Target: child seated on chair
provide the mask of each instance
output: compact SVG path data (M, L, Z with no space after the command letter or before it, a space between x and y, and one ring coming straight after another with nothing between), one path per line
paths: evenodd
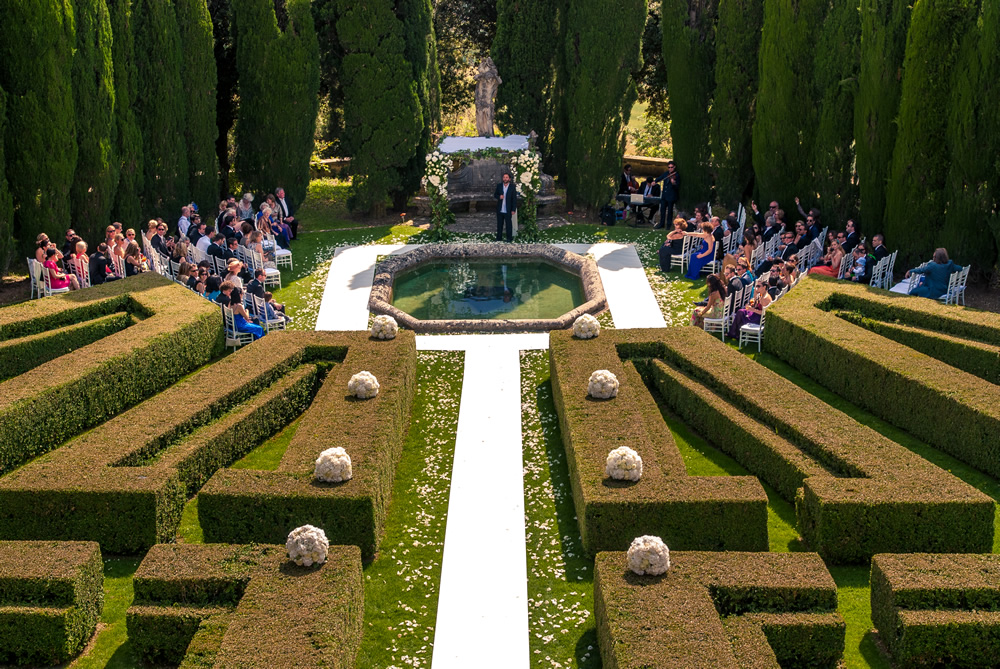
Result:
M273 297L273 293L269 291L265 291L263 297L266 309L266 316L268 320L274 320L278 317L282 318L287 323L292 322L292 318L285 313L285 305L276 302Z

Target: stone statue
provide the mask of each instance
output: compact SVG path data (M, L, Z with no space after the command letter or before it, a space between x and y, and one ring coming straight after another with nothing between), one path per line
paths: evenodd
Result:
M476 112L476 125L478 136L483 137L493 137L494 117L495 110L494 103L499 86L503 82L498 75L497 67L489 56L479 63L478 74L474 77L477 83L475 94Z

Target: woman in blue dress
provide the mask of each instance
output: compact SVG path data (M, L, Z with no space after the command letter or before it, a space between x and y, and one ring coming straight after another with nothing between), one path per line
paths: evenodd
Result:
M685 276L690 279L698 279L701 271L704 266L713 260L715 253L715 240L712 233L713 229L711 223L703 223L701 227L701 232L685 232L685 236L694 236L699 237L703 240L699 251L691 256L688 269Z
M924 281L910 292L911 295L933 299L937 299L947 292L951 274L962 270L964 268L950 260L946 250L938 247L934 252L932 260L907 272L904 278L909 278L911 274L917 274L924 275Z
M231 301L229 305L233 312L235 328L239 332L250 333L254 340L260 339L265 333L263 328L250 322L250 317L243 305L243 295L240 289L234 287L230 297Z

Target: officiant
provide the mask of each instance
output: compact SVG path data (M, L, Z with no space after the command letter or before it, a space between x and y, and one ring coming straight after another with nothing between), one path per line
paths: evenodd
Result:
M517 211L517 193L516 188L512 183L510 173L505 171L502 176L502 181L496 185L494 197L497 201L497 228L496 241L503 241L504 226L506 230L506 242L513 242L512 215Z

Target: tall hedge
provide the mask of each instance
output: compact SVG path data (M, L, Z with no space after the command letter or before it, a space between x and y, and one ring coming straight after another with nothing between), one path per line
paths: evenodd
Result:
M729 204L747 199L753 185L752 134L759 77L757 65L764 15L764 0L719 0L716 33L716 57L714 102L711 109L711 142L715 165L717 192L722 203Z
M118 181L118 166L115 154L115 101L114 68L112 60L112 31L109 12L105 0L74 0L77 42L73 68L73 91L77 130L78 159L71 192L72 225L83 238L92 240L102 238L104 229L108 223Z
M216 155L219 167L220 191L226 194L234 192L230 185L231 160L230 151L230 133L235 124L238 104L237 91L238 78L236 64L236 53L234 37L231 22L231 7L230 0L208 0L208 5L213 24L214 50L217 75L216 114L217 137L216 142Z
M942 223L946 204L946 186L949 159L946 133L949 103L952 97L951 76L959 54L960 39L969 28L975 16L976 0L917 0L913 8L906 48L901 98L898 120L899 132L894 150L888 189L885 226L887 235L897 242L904 264L924 259Z
M70 0L20 0L5 3L6 34L0 42L0 86L7 92L7 124L5 130L6 173L15 208L13 235L19 240L22 253L32 254L36 235L42 231L58 237L70 222L70 192L77 161L76 125L72 91L73 53L76 43L73 8Z
M240 104L236 127L236 172L246 190L260 194L271 192L279 186L284 187L293 199L300 202L305 198L309 180L309 161L312 153L318 105L319 75L319 47L308 0L289 0L285 6L285 25L280 27L273 0L231 0L232 22L236 43L236 58Z
M637 95L633 74L641 68L640 41L647 13L647 0L622 0L618 2L599 0L573 0L568 8L566 37L563 45L567 76L564 94L564 109L566 114L567 204L577 204L592 210L608 202L614 191L614 180L619 172L625 144L624 130Z
M858 2L833 2L815 44L815 82L819 107L819 115L812 160L815 181L814 190L819 194L819 205L825 216L824 221L841 225L848 218L857 216L858 188L855 174L854 115L859 68L861 29Z
M954 71L947 135L951 151L949 169L946 185L948 202L947 211L937 244L945 247L962 262L969 262L988 270L994 267L1000 242L1000 214L996 208L1000 198L1000 115L997 105L997 97L1000 93L1000 3L985 2L978 25L967 33Z
M715 23L719 0L662 0L661 11L663 57L667 72L667 82L670 110L670 130L675 159L683 173L684 182L680 192L680 206L691 206L709 199L711 187L710 109L715 83Z
M181 72L186 110L185 137L190 178L190 198L201 206L208 206L210 212L219 199L218 164L215 147L218 131L216 120L216 87L217 81L212 20L205 0L175 0L177 20L182 46Z
M756 104L756 116L753 131L753 160L757 189L763 199L777 199L784 209L790 210L793 198L800 195L806 197L815 192L815 182L812 175L812 161L818 118L818 114L812 55L816 48L816 39L823 24L828 3L824 0L765 0L764 24L759 57L760 84Z
M418 150L424 130L424 117L412 69L405 59L405 39L402 22L394 13L394 3L389 0L370 0L362 3L351 0L337 0L338 15L337 30L344 53L340 80L344 94L345 152L352 157L353 179L350 202L354 210L364 210L376 215L384 213L388 196L398 190L403 182L407 166Z
M550 117L550 98L553 81L553 60L559 45L555 38L556 20L563 0L497 0L497 29L491 52L503 83L499 88L496 103L496 122L503 134L535 132L545 137Z
M408 162L400 186L392 191L394 209L404 209L409 196L418 190L425 170L425 157L431 147L431 132L440 128L441 118L440 104L441 98L440 77L438 72L437 49L434 36L433 11L430 0L397 0L396 12L403 22L404 40L404 56L411 66L423 117L423 126L418 147Z
M115 117L116 137L115 148L119 177L115 192L111 214L114 219L122 222L127 227L137 225L142 219L143 211L140 204L140 198L143 188L143 168L144 164L142 137L134 107L136 96L137 79L132 20L132 0L108 0L113 39L112 44L112 57L114 69L115 97Z
M137 70L136 109L143 138L143 217L156 216L175 219L179 214L179 207L189 201L189 175L185 135L187 107L181 73L181 43L173 0L135 0L133 14Z
M880 228L884 219L886 191L898 127L895 121L899 108L905 47L910 18L910 2L896 0L861 0L861 17L860 68L854 123L856 158L859 185L861 222Z
M13 203L6 175L4 152L4 131L6 123L6 94L0 87L0 278L6 275L14 254L14 241L12 236L13 226Z

